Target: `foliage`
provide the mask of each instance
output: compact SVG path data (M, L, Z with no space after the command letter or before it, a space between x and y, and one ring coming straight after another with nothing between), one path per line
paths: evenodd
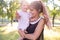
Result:
M19 4L14 0L15 1L10 1L9 6L8 10L7 8L7 12L8 20L10 18L12 24L14 17L15 19L15 14L17 9L19 8Z
M3 21L3 19L6 17L11 20L11 24L12 22L15 17L16 10L20 7L18 1L19 0L13 0L12 2L12 0L9 2L5 2L4 0L0 0L0 18L2 18L2 23ZM5 12L4 10L5 7Z
M2 24L3 22L3 17L4 19L6 15L3 9L3 8L7 6L4 0L0 0L0 18L2 18Z

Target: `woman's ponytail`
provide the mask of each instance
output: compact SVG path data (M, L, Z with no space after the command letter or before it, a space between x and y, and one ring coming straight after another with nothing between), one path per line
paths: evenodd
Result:
M41 0L42 8L43 6L43 11L42 12L45 20L45 24L48 26L49 29L51 26L51 22L50 22L48 13L47 9Z

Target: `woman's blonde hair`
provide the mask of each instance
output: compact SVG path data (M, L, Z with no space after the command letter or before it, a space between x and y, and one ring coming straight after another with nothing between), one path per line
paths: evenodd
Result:
M35 1L33 2L32 2L30 6L37 10L39 13L43 13L44 19L45 19L45 23L49 28L51 25L49 18L48 12L46 7L45 6L42 1Z

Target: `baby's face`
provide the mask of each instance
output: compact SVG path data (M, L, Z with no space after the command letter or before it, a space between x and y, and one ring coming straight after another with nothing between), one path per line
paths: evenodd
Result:
M27 3L23 3L22 5L22 9L23 11L27 11L29 6Z

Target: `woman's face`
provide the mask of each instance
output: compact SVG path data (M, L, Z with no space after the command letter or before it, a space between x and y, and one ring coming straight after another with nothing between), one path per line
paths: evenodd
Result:
M39 15L37 14L39 14L37 10L31 7L30 8L30 12L32 16L30 17L35 17Z

